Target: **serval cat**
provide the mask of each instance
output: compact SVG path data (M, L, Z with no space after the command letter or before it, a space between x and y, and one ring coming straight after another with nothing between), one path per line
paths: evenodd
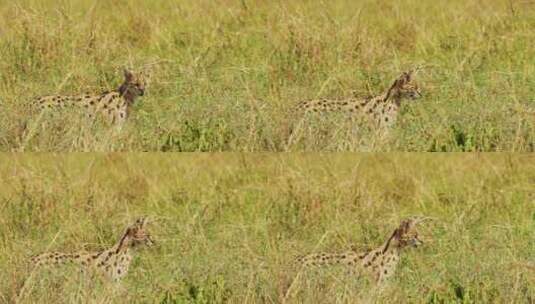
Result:
M147 221L146 218L138 218L132 225L128 226L121 237L115 245L105 250L94 252L90 252L80 251L72 253L50 252L41 254L32 258L31 261L36 267L47 265L57 265L73 263L82 267L82 270L88 269L92 269L104 274L113 281L118 281L124 277L127 273L133 257L132 250L142 245L151 246L155 244L146 228Z
M413 79L414 70L402 73L394 82L387 91L380 95L361 99L355 97L351 97L343 99L323 99L307 100L299 102L296 108L298 112L306 113L317 112L343 112L348 113L357 118L372 122L379 128L391 127L395 122L403 100L414 100L420 98L422 95L417 83Z
M101 114L112 124L123 124L129 116L130 109L137 97L144 95L146 82L143 72L137 73L124 69L124 81L118 89L97 94L69 95L58 95L44 96L37 98L36 103L41 109L50 108L55 108L78 107L84 109L91 119L97 114Z
M351 251L340 253L319 253L306 255L297 258L298 264L305 266L322 266L341 265L350 268L351 271L360 274L369 274L379 284L383 283L395 273L400 257L402 250L408 247L417 247L423 243L418 237L418 233L415 227L422 220L414 219L408 219L402 221L398 228L395 229L391 235L380 247L364 252Z

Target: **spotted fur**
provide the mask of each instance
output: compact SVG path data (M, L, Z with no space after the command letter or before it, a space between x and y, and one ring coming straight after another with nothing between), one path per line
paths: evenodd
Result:
M43 253L31 258L31 262L35 267L39 267L47 265L53 265L55 266L70 263L78 265L84 269L93 269L105 274L109 278L115 281L122 279L127 273L133 257L132 250L142 245L152 246L154 243L146 227L147 222L145 218L140 218L127 228L117 243L113 246L105 250L94 252L90 252L80 251L72 253L50 252Z
M71 95L57 95L43 96L36 99L36 103L41 109L52 108L61 108L76 107L84 109L91 118L98 114L103 115L111 124L121 124L125 122L129 115L130 109L137 97L144 95L146 82L143 73L137 73L124 69L124 81L117 90L95 94Z
M386 92L378 96L361 99L353 97L342 99L321 99L307 100L299 102L296 107L298 112L307 113L341 112L350 113L351 115L360 119L370 121L380 128L389 127L395 123L403 100L413 100L422 97L418 84L413 79L413 70L401 74Z
M416 247L423 243L418 237L418 233L414 226L420 221L413 219L409 219L401 222L391 235L380 247L364 252L349 251L341 253L316 253L303 256L296 259L299 264L307 267L312 266L324 266L341 265L349 268L354 272L358 274L367 274L372 276L377 283L381 284L395 273L400 257L402 250L408 247Z

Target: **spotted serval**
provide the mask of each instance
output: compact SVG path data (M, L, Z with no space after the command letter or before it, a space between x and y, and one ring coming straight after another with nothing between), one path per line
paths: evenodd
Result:
M400 109L402 101L407 99L412 100L420 98L422 95L417 83L413 79L415 71L404 72L398 77L387 91L378 96L361 99L353 97L342 99L323 99L307 100L299 102L296 108L298 112L305 113L317 112L321 113L326 112L343 112L348 113L357 118L372 122L380 128L389 127L394 124Z
M408 247L417 247L423 243L418 237L418 233L415 227L423 219L408 219L402 221L398 228L396 228L389 238L379 247L365 252L350 251L342 253L319 253L306 255L297 258L297 263L304 266L322 266L341 265L349 268L353 273L371 275L374 280L379 284L383 283L394 274L400 259L401 251Z
M37 98L36 103L41 109L50 108L57 108L76 107L84 109L91 119L97 114L101 114L112 124L123 124L129 116L130 109L137 97L143 96L145 92L146 80L142 72L138 73L125 69L124 74L125 79L118 89L97 94L69 95L71 96L57 95L44 96Z
M72 253L50 252L41 254L32 258L31 261L36 267L47 265L58 265L72 263L79 265L83 270L88 269L96 270L114 281L118 281L124 277L127 273L133 257L132 250L142 245L151 246L155 244L146 228L147 222L146 218L138 218L132 225L128 226L118 242L113 246L105 250L94 252L90 252L80 251Z

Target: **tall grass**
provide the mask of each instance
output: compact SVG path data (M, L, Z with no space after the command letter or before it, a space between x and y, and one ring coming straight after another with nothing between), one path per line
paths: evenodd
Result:
M5 151L297 151L534 151L535 121L533 112L535 91L535 49L531 46L535 36L535 4L514 0L390 1L256 1L252 0L230 1L88 1L21 0L0 1L0 148ZM381 93L401 71L419 65L426 67L419 76L425 96L420 102L407 104L399 122L386 138L379 139L343 118L310 119L288 145L288 130L300 119L289 112L296 101L309 98L350 96L353 90L362 95ZM41 117L27 108L34 96L53 93L76 93L114 88L120 83L122 66L151 70L149 93L136 104L132 118L120 133L70 114L46 113Z
M129 154L81 155L63 156L39 155L0 157L0 303L79 303L357 303L532 303L535 299L534 261L535 251L535 161L532 155L394 155L390 154L321 156L317 155L169 155L165 157ZM397 275L382 291L376 290L371 283L340 270L301 271L291 265L295 255L318 251L344 251L355 245L358 249L379 245L402 219L414 215L430 216L435 219L419 228L425 246L405 252ZM151 229L157 246L139 252L129 274L121 284L110 284L69 267L32 272L27 263L29 256L48 250L72 251L82 248L92 250L113 244L126 225L140 214L152 218Z

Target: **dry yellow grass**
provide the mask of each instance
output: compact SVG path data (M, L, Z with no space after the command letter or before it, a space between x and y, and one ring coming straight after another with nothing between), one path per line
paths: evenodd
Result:
M535 261L535 160L533 155L473 154L469 155L389 154L367 155L167 155L115 154L105 155L79 154L66 156L50 155L0 155L0 303L11 303L25 285L20 303L217 303L221 302L240 303L353 303L357 301L387 303L532 303L535 298L535 284L532 267ZM426 246L407 252L393 281L380 293L364 280L357 280L341 270L300 273L290 265L296 255L319 250L343 250L355 245L359 247L376 246L405 217L414 215L430 216L436 219L420 229ZM126 224L138 215L147 215L154 220L152 228L157 247L141 251L128 276L120 286L108 286L97 280L92 280L70 267L33 273L31 281L23 281L30 272L26 264L28 257L45 250L95 249L113 243Z
M318 1L259 1L255 0L201 1L89 1L20 0L0 1L0 151L268 151L534 151L535 133L534 104L535 6L528 1L505 0L397 1L356 1L346 0ZM288 113L296 101L309 98L347 96L354 89L360 95L379 93L402 71L417 65L426 67L419 77L425 97L420 102L408 105L390 137L378 140L342 117L309 120L289 146L287 130L295 121ZM93 125L76 115L32 115L27 107L34 96L53 93L76 93L114 88L120 81L122 66L146 67L153 73L148 93L136 106L131 122L120 132L109 131L101 125Z

